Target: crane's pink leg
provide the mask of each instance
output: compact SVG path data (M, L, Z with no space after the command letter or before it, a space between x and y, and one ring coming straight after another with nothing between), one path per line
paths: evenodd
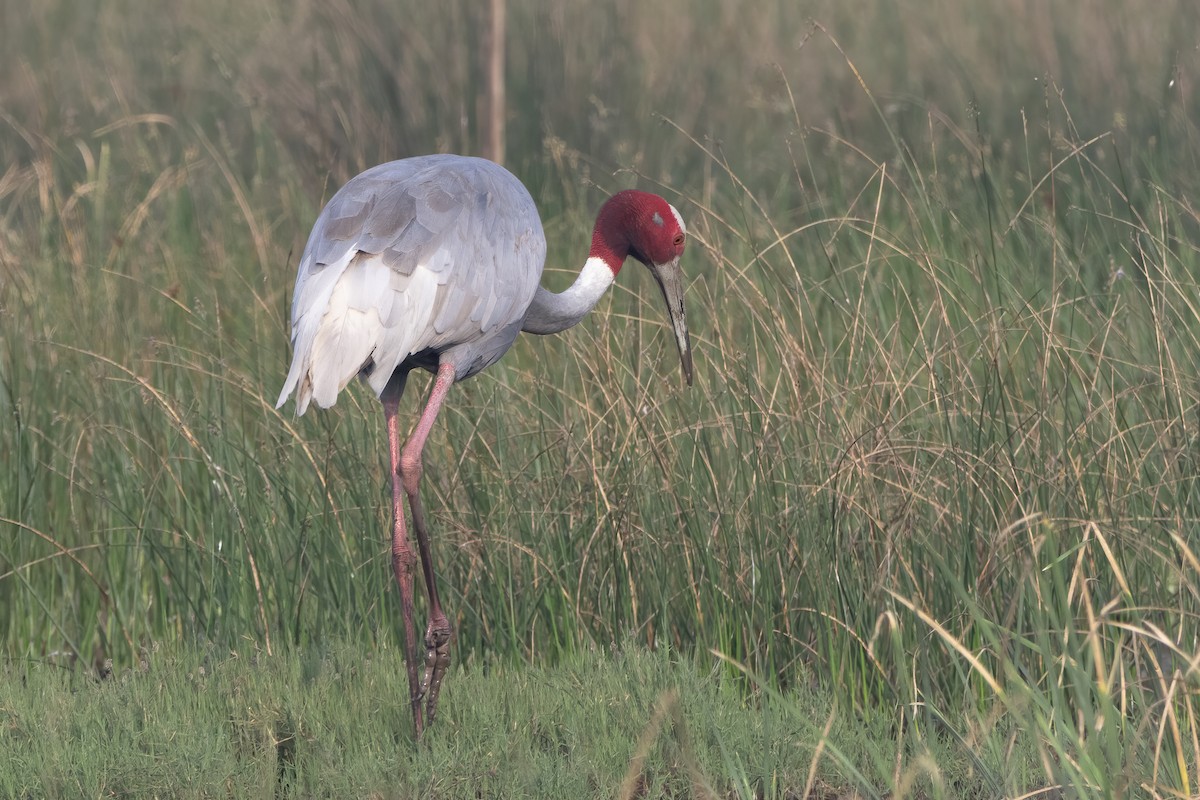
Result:
M449 364L443 364L439 367L429 399L418 423L403 449L400 460L400 474L413 516L413 526L417 537L429 600L429 622L425 638L427 651L425 669L419 692L426 697L427 722L431 725L435 716L442 680L450 662L449 647L451 628L449 622L440 605L423 510L419 495L419 484L423 470L422 453L424 445L450 387L455 382L455 368Z
M418 682L413 619L413 568L416 559L407 537L402 499L404 491L400 475L401 465L401 445L398 423L398 408L408 373L401 372L394 375L381 395L386 421L391 468L393 510L392 559L394 575L400 591L404 631L405 661L410 690L410 702L414 723L414 734L418 739L422 732L421 686Z

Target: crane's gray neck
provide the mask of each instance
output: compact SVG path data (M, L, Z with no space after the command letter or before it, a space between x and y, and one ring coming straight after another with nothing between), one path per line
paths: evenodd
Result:
M553 293L539 286L522 325L522 331L537 334L550 334L560 332L577 324L597 304L614 280L614 270L600 257L593 256L588 259L573 285L561 293Z

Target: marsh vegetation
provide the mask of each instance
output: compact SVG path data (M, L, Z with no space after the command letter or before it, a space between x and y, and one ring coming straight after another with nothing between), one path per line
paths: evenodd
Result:
M661 192L686 216L696 387L685 391L650 280L630 268L585 324L559 337L521 341L498 367L458 387L427 447L426 501L459 661L423 763L406 739L395 591L386 554L389 479L379 404L362 386L302 420L272 408L287 364L286 306L297 257L322 202L347 178L373 163L430 151L477 152L482 71L477 4L212 2L5 5L0 35L0 454L0 787L14 795L238 794L242 786L310 794L705 794L748 797L1185 797L1197 793L1200 546L1199 18L1185 2L841 4L698 0L542 4L509 0L507 163L539 201L551 249L545 282L560 289L584 259L593 212L609 192L633 186ZM161 773L144 766L177 748L213 756ZM74 773L54 766L70 740L89 744ZM28 720L37 709L58 709L42 729ZM645 777L625 780L641 751Z

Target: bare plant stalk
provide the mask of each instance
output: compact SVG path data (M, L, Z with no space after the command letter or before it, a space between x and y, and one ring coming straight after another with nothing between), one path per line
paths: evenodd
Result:
M506 17L505 0L490 0L490 20L488 45L487 136L485 147L485 156L497 163L504 164L505 142L505 121L506 115L504 74L505 70L505 37Z

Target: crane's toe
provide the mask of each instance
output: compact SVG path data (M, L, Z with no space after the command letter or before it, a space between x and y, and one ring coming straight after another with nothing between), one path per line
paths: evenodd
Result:
M440 690L444 675L450 663L450 650L451 630L448 620L444 616L430 620L425 640L427 650L425 668L421 691L426 703L427 724L432 724L435 716Z

